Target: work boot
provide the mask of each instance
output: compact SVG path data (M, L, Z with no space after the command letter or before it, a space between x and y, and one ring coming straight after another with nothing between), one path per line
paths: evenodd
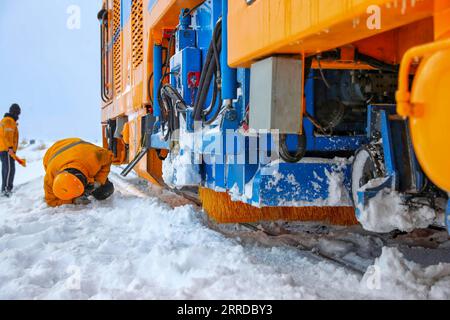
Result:
M11 192L9 191L3 191L2 194L3 197L10 198L11 196Z

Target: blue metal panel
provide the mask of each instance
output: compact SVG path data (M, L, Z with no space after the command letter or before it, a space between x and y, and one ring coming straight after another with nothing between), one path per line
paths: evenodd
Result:
M364 191L361 191L357 192L358 202L359 203L355 204L356 210L356 215L359 219L361 214L360 207L364 208L365 207L369 204L370 199L374 198L375 197L381 192L385 190L392 190L393 188L393 178L391 177L386 177L386 179L381 183L379 185L372 188L369 188Z
M237 74L236 69L229 68L228 61L228 0L222 0L222 50L220 60L221 65L222 83L222 97L224 100L237 98Z
M321 136L315 134L315 127L309 119L304 119L304 132L307 138L307 150L310 151L329 152L344 151L355 151L368 142L367 135L345 136ZM315 115L315 111L316 95L314 87L314 76L307 79L305 86L306 104L306 109L309 114L313 116ZM289 149L295 150L295 142L290 142L288 139L288 145Z
M258 205L264 206L351 206L350 200L351 188L351 165L338 165L335 163L316 162L312 161L299 164L280 163L278 168L270 174L262 174L267 168L263 169L259 172L260 178L258 182L259 186L259 198ZM336 195L330 194L330 174L338 174L342 176L344 194L340 203L328 200Z
M121 28L123 29L126 24L127 24L131 17L132 0L121 0Z
M170 62L170 66L171 72L177 73L177 77L173 77L174 82L172 84L181 94L185 102L189 105L193 105L194 101L194 95L197 89L189 87L189 78L190 74L194 74L200 72L201 68L201 51L194 47L189 47L178 52L171 58Z
M159 0L149 0L148 7L149 8L147 8L150 13L157 2Z
M250 69L237 69L238 85L240 89L238 96L238 101L234 104L234 108L238 111L238 122L241 123L245 119L247 106L249 106L250 88Z
M176 51L180 51L186 48L191 47L195 47L196 43L196 32L193 30L178 30L176 33Z
M158 91L162 76L162 46L160 45L154 45L153 50L153 106L153 113L155 117L159 117L161 116L161 112L159 104L157 97L158 97L159 93Z
M362 146L368 142L366 136L332 136L328 137L316 136L313 137L309 136L308 145L308 150L313 151L324 151L328 152L339 151L354 151L358 149Z
M450 233L450 198L448 201L446 212L446 224L449 235Z
M169 144L169 142L164 141L161 139L161 135L159 133L157 134L153 134L151 137L151 147L155 149L166 149L166 150L170 149Z
M383 142L383 146L384 156L387 174L390 176L396 176L396 168L394 155L393 146L392 135L389 121L388 114L385 110L380 112L381 122L381 131Z

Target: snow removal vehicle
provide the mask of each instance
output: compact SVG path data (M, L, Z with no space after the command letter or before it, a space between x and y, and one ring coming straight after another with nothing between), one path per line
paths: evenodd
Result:
M132 170L153 183L198 195L206 212L219 223L234 223L273 220L325 221L341 225L383 223L383 219L398 220L397 214L410 222L406 228L402 222L392 228L408 229L445 221L438 218L450 213L448 194L450 190L450 10L450 0L351 0L345 1L323 0L104 0L99 16L101 36L101 81L103 144L115 154L115 164L126 166L124 175Z

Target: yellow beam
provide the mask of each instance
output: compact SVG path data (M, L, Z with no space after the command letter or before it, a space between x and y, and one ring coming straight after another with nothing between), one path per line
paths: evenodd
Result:
M363 39L424 19L433 15L435 2L447 0L404 0L400 1L382 0L259 0L249 6L243 1L229 1L229 64L234 67L247 67L254 61L273 54L308 53L314 53L333 49Z

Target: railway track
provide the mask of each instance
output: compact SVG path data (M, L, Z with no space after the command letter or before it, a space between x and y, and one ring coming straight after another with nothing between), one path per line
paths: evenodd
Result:
M289 222L245 223L225 225L214 222L207 215L203 214L204 223L213 230L229 238L237 239L242 242L252 242L269 247L278 246L297 250L303 257L319 262L325 262L330 263L360 277L364 275L368 267L374 263L376 258L380 256L383 246L395 247L417 259L417 251L426 251L428 255L435 253L440 258L432 258L428 261L415 261L423 264L441 262L450 262L450 249L438 249L444 244L450 248L449 238L445 230L441 228L432 227L409 234L395 232L388 234L377 234L365 231L358 226L348 228L324 225L320 223L295 223ZM135 181L128 181L116 173L113 173L113 182L120 184L122 189L132 188L132 193L138 192L140 197L144 195L156 197L171 206L186 205L193 205L201 211L201 202L194 188L172 189L166 186L157 194L149 194L148 187L135 185Z
M306 255L314 259L324 260L331 263L344 268L358 275L363 276L366 270L360 266L341 259L320 251L322 250L313 247L309 247L304 244L300 242L295 243L286 243L287 246L293 247L297 249ZM252 224L245 223L241 223L242 226L256 232L264 232L267 236L272 237L279 237L283 235L277 234L272 232L260 229L259 227Z

